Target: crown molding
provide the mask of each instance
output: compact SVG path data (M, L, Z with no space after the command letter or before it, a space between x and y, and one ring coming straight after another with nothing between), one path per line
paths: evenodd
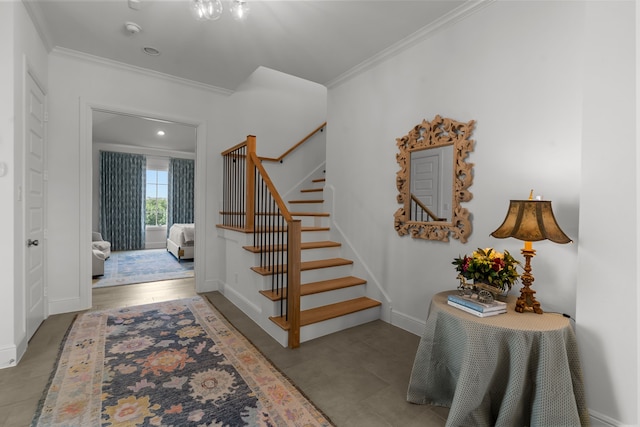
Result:
M52 49L51 54L100 65L115 69L127 71L147 76L165 80L175 83L185 85L193 88L210 92L225 96L231 95L233 91L199 82L144 68L97 56L57 46Z
M442 30L451 26L478 11L488 6L497 0L470 0L448 13L402 40L364 61L332 80L326 83L325 86L330 89L339 85L359 75L390 58L427 39Z
M51 35L43 17L42 11L35 0L22 0L21 2L23 5L35 28L35 29L44 45L47 52L51 52L53 47Z

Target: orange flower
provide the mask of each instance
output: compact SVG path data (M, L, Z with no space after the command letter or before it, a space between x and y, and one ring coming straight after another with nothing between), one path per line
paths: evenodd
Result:
M150 372L151 372L155 375L159 375L163 372L173 372L178 369L183 369L188 362L195 362L195 360L188 356L186 347L180 350L171 349L162 351L158 353L155 352L144 359L137 359L136 362L141 363L144 369L141 374L143 376Z

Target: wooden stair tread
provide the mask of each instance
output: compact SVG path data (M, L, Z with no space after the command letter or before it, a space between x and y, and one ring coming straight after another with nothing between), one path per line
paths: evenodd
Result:
M281 232L280 231L284 232L288 231L286 227L264 227L262 228L256 228L255 232L258 233ZM325 231L331 230L329 227L307 226L302 226L301 229L302 232ZM253 231L246 229L238 229L247 233L252 233ZM230 227L224 227L227 228L232 228Z
M302 242L300 246L302 250L315 249L335 247L340 247L342 243L331 241L314 241L312 242ZM262 252L266 252L281 251L286 250L287 245L276 245L268 247L262 249ZM246 250L255 253L260 253L261 251L259 247L253 246L242 246Z
M324 178L320 178L316 179L313 179L312 182L324 182L327 180Z
M323 268L328 268L332 267L348 265L353 264L352 260L341 258L330 258L328 259L300 262L300 270L304 271ZM262 267L255 266L250 269L259 274L264 276L272 274L272 270ZM279 265L274 268L276 272L287 272L287 264L284 265Z
M291 216L307 216L324 217L328 217L331 215L327 212L290 212Z
M324 200L320 199L312 199L304 200L306 199L303 199L299 200L291 200L287 203L294 204L306 204L304 203L313 204L320 204L324 203Z
M330 229L329 227L325 227L309 226L302 226L301 229L302 232L308 232L325 231L329 231Z
M331 319L382 305L379 301L373 300L367 297L361 297L350 300L311 309L301 311L300 316L300 325L301 327ZM270 317L270 319L284 330L290 329L283 315L279 317Z
M308 189L303 189L299 191L302 193L318 192L322 192L325 190L322 188L312 188Z
M363 284L366 284L366 280L353 276L348 276L340 278L308 283L301 285L300 295L303 296L340 289L346 288ZM273 301L278 301L284 298L281 296L286 295L286 287L279 293L269 290L258 291L263 295Z

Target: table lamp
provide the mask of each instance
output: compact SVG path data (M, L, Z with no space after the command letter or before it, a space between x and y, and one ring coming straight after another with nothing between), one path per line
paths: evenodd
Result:
M531 272L531 258L535 256L535 252L532 248L532 241L550 240L556 243L566 244L572 241L560 228L553 213L550 201L532 200L533 190L529 200L511 200L508 212L504 221L500 227L490 235L497 238L512 237L524 241L524 248L520 251L526 260L524 270L521 278L523 285L520 296L517 301L515 310L521 313L525 311L532 311L539 314L544 313L535 297L536 291L531 289L534 278Z

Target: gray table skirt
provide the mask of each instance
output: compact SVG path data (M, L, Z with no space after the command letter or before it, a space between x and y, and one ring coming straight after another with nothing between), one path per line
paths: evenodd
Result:
M508 313L481 319L446 304L450 291L435 295L431 304L425 331L418 347L406 399L411 403L445 406L451 408L446 426L577 426L589 424L581 369L575 335L568 318L558 314L518 313L514 311L515 296L510 296Z

